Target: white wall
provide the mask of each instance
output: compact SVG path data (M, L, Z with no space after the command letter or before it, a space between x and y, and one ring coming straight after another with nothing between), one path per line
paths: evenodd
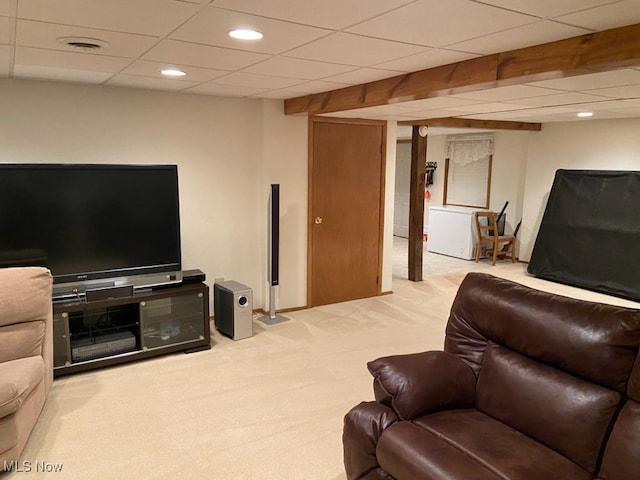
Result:
M262 119L262 168L260 184L260 198L257 208L264 213L260 226L266 233L268 221L267 211L270 185L273 183L280 184L280 284L275 290L275 308L279 309L306 306L307 282L307 237L308 147L308 120L306 116L284 116L283 102L275 100L263 100ZM261 246L264 268L264 287L265 309L268 309L267 256L267 244L265 239Z
M425 199L424 214L424 224L428 234L429 214L429 207L443 205L444 189L445 158L446 146L446 135L431 135L427 136L427 156L426 161L431 162L438 162L438 167L434 173L434 183L428 187L430 194L430 199Z
M387 126L385 170L384 219L383 244L382 272L381 291L386 292L392 291L393 258L393 238L394 208L396 165L397 121L388 121Z
M533 133L530 138L527 161L523 203L523 224L519 236L521 244L520 258L525 261L529 260L555 174L556 169L640 170L640 118L610 120L586 120L582 121L544 124L541 132Z
M495 142L495 150L493 155L490 204L490 210L500 212L506 202L509 202L506 212L507 216L507 222L505 228L505 233L512 233L523 215L523 195L525 182L528 146L531 138L538 132L502 131L494 132ZM520 238L520 232L517 237Z
M284 117L280 102L190 95L111 87L0 79L0 162L139 163L178 164L179 178L183 268L200 268L206 273L209 286L218 277L235 280L254 288L254 307L265 307L266 261L266 221L269 183L281 183L283 226L280 308L304 305L306 270L306 197L306 117Z
M400 237L408 238L409 234L409 217L411 165L411 143L405 142L398 142L396 146L395 176L394 181L394 208L393 213L394 217L393 234Z

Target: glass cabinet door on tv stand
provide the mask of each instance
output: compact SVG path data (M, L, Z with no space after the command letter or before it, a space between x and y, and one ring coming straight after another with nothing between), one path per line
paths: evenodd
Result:
M140 292L130 297L89 302L68 300L54 304L54 374L57 376L178 351L190 352L210 348L209 299L209 289L207 285L200 283Z

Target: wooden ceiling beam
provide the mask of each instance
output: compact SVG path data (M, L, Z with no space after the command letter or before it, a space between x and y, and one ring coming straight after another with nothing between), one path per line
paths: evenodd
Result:
M398 121L398 125L412 126L419 125L423 125L435 127L468 128L499 130L541 131L541 123L533 123L513 121L481 120L450 117L440 118L402 121Z
M389 104L486 89L535 81L572 76L640 65L640 23L627 26L520 49L485 56L354 86L285 100L285 114L321 114Z

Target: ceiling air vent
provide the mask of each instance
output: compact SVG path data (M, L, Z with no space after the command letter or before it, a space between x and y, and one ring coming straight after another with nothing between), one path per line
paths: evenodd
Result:
M79 37L62 37L57 40L64 45L68 46L72 48L87 51L92 51L107 47L109 46L109 43L105 41L93 38Z

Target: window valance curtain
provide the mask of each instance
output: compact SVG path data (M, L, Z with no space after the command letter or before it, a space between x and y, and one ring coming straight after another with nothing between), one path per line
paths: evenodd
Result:
M485 159L494 153L494 138L490 136L450 136L447 138L446 151L446 157L452 162L458 165L463 166Z

